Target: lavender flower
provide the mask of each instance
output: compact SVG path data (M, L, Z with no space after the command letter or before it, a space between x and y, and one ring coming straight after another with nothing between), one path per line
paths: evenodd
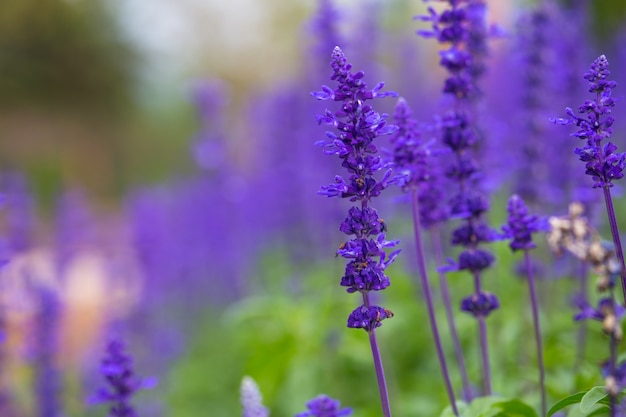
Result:
M547 220L534 215L530 215L524 202L518 195L514 195L509 199L508 208L509 215L507 224L502 227L505 238L511 239L510 248L515 252L523 249L530 294L532 315L535 334L539 373L539 381L541 397L541 415L546 415L547 409L547 404L545 384L545 369L543 357L543 345L540 326L539 313L539 308L536 291L531 259L528 251L536 246L532 240L532 234L541 231L547 231L548 227Z
M439 43L448 45L446 49L440 51L440 65L448 71L449 75L444 84L443 92L450 94L459 99L466 99L475 98L479 93L475 80L485 72L484 65L481 61L487 54L486 40L489 34L485 23L486 7L484 1L474 0L447 0L449 8L439 13L432 7L428 7L428 15L415 17L423 21L431 22L431 29L416 31L421 36L427 38L436 38Z
M578 109L578 113L586 115L579 118L570 107L566 108L567 117L551 119L557 123L564 125L575 125L580 129L571 135L586 141L587 145L582 148L576 148L575 152L581 161L585 163L586 173L591 176L595 182L592 187L596 188L613 186L612 181L623 177L624 164L626 153L616 153L617 146L610 141L602 145L602 141L609 138L613 132L612 127L615 118L609 116L615 104L614 100L611 96L612 89L616 87L615 81L606 80L610 74L607 57L601 54L592 64L589 71L584 74L584 78L589 82L589 92L595 94L595 100L586 100Z
M595 182L593 188L602 188L608 218L616 253L621 265L621 278L623 297L626 303L626 268L623 251L610 189L613 185L612 181L623 177L623 173L626 157L626 153L616 153L617 146L609 141L602 145L602 141L609 138L613 132L612 127L614 119L610 114L615 104L614 100L611 96L612 89L616 87L616 82L607 80L610 73L606 56L602 55L592 63L589 71L584 74L584 78L589 82L588 91L594 94L594 100L587 100L578 108L578 112L585 115L585 117L577 117L570 107L565 109L568 117L552 119L556 123L566 125L576 125L579 130L571 135L586 141L586 146L582 148L576 148L575 152L581 161L585 163L586 174L591 176Z
M352 413L352 409L348 408L340 409L340 403L339 401L325 395L320 395L313 399L306 404L308 409L308 411L296 414L295 417L331 417L350 416Z
M328 50L340 43L340 36L337 28L337 24L340 20L341 14L334 5L332 0L317 0L317 11L310 23L311 30L317 42L314 47L314 52L316 56L323 54L325 56Z
M399 251L394 251L388 256L384 249L393 247L399 242L386 240L385 233L386 227L376 210L369 206L372 199L397 180L391 177L391 170L387 170L381 180L377 180L373 174L387 167L377 155L377 149L373 142L376 137L392 133L396 130L396 126L386 124L387 114L377 114L366 101L375 98L396 95L390 92L380 92L385 83L379 83L375 88L370 90L363 81L364 72L351 72L351 67L340 48L336 47L333 51L331 65L333 72L331 79L337 81L338 87L334 90L327 86L323 86L321 91L311 93L316 99L338 101L342 103L341 110L334 112L326 110L325 114L316 116L319 123L324 123L337 129L340 133L326 132L328 140L319 142L326 154L339 156L342 161L342 165L350 173L347 180L337 175L333 184L322 187L320 194L332 197L348 198L353 202L360 201L360 206L353 206L340 226L340 230L353 238L342 245L336 253L349 260L340 285L347 287L348 292L362 292L364 299L364 306L369 308L367 292L382 290L391 284L385 273L386 268L393 262Z
M119 339L113 339L108 343L106 354L101 363L100 371L107 381L108 386L100 389L94 397L90 398L90 404L101 403L109 403L110 407L108 417L137 417L138 415L131 404L131 400L135 392L147 388L152 388L155 384L154 379L141 379L134 375L133 360L131 356L125 352L125 345L123 341Z
M473 100L480 95L476 80L485 70L479 61L487 54L486 41L487 32L485 23L486 7L482 0L447 0L448 8L440 12L428 7L428 15L417 18L431 23L431 29L417 31L422 37L435 38L445 47L440 52L440 65L449 73L442 90L453 99L453 107L441 120L442 142L452 150L454 160L445 172L446 177L459 185L457 194L450 199L450 216L463 219L464 223L453 232L452 244L464 247L457 262L443 268L439 271L466 270L474 276L474 294L464 300L463 309L471 313L478 319L482 361L484 390L487 395L491 395L491 378L485 317L500 305L494 295L483 292L481 280L482 271L493 264L494 257L488 252L479 248L479 244L494 241L498 235L488 227L483 218L489 207L487 199L479 190L480 168L472 154L474 146L478 139L478 130L471 116Z
M554 203L563 201L572 182L567 176L551 176L552 170L559 169L564 172L562 145L554 140L555 134L549 130L550 126L545 123L547 105L554 102L556 71L551 67L554 41L551 37L561 35L556 30L555 13L550 3L542 2L523 13L517 23L516 65L522 85L518 86L519 117L514 130L517 134L511 135L512 143L506 145L515 147L515 152L510 152L512 158L506 163L515 165L512 189L532 207L542 203ZM568 178L567 184L563 184L563 178Z
M242 417L268 417L270 414L268 409L263 405L261 393L257 384L251 377L246 376L242 379L241 388L241 402L243 410Z
M392 92L381 92L384 83L377 84L373 89L369 89L363 80L363 71L351 72L352 67L339 47L335 47L332 54L331 65L333 72L331 79L338 83L335 89L324 85L321 90L310 93L315 99L340 102L341 108L334 112L327 110L316 118L319 124L323 123L336 129L338 133L326 132L327 140L318 142L326 155L338 155L349 174L347 179L336 175L333 184L321 187L320 194L330 197L341 197L360 204L351 208L346 219L340 224L340 230L353 237L338 249L337 254L349 260L340 284L350 293L361 292L363 304L352 312L348 319L348 327L362 328L368 332L374 360L383 411L386 417L391 416L384 373L374 329L380 326L382 320L392 316L385 309L370 303L369 292L383 290L391 284L385 273L386 269L397 258L398 250L387 254L385 249L394 247L398 242L386 240L386 225L370 205L371 201L390 185L398 182L399 178L391 176L391 169L387 169L381 180L374 177L375 173L388 167L377 154L377 148L373 141L380 136L393 133L398 127L386 123L387 114L378 114L366 101L376 98L397 95Z

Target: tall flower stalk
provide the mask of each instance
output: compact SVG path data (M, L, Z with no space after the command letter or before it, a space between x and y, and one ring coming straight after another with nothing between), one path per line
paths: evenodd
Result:
M623 252L611 194L612 181L622 178L626 157L626 153L616 153L617 146L610 141L602 143L613 134L612 126L615 119L610 115L615 104L615 100L611 97L612 89L616 87L616 82L607 79L610 74L608 61L605 55L600 55L592 64L589 71L584 74L584 78L589 82L588 91L593 94L593 99L585 101L577 110L582 117L577 116L571 108L566 108L567 117L551 119L556 123L564 125L575 125L579 130L571 135L587 142L585 147L575 149L575 153L586 166L586 174L592 177L594 181L593 188L602 188L608 219L617 256L621 264L621 282L624 301L626 304L626 271Z
M347 180L338 175L332 184L321 188L320 194L330 197L348 198L352 202L357 204L351 207L346 218L341 224L339 229L352 238L339 247L337 254L348 260L340 285L347 288L348 293L360 292L363 303L348 316L347 326L351 328L362 328L368 333L375 367L384 417L391 417L386 381L375 329L381 326L381 321L394 315L390 310L371 303L370 292L383 290L391 284L384 271L395 259L400 250L387 254L385 249L394 247L399 242L385 240L386 224L369 203L398 178L391 178L391 169L387 169L381 179L376 179L374 174L387 168L378 155L376 145L372 142L379 136L393 133L398 127L386 123L387 114L378 114L366 101L387 96L396 96L394 92L380 92L385 83L378 83L373 89L369 89L363 80L363 71L351 72L352 67L339 47L335 47L332 53L331 66L333 73L331 78L338 86L334 89L324 85L321 90L310 93L318 100L330 100L340 103L340 109L333 112L329 110L317 116L318 123L323 123L336 129L339 133L327 132L327 140L318 142L325 154L338 156L349 173Z
M515 252L520 250L524 251L524 263L528 281L536 345L539 374L539 384L541 399L541 415L545 417L547 409L545 382L545 369L543 357L543 347L542 336L539 317L539 308L532 265L529 250L535 248L536 244L532 240L532 234L541 231L548 231L548 226L547 222L535 215L529 214L528 210L523 200L518 195L514 195L509 199L508 206L508 212L509 214L507 224L503 226L504 237L511 240L509 245L512 251Z
M446 217L436 210L436 205L427 204L433 201L425 201L431 196L433 177L431 173L432 169L430 161L432 157L430 143L422 140L417 130L417 124L405 99L401 97L398 101L394 116L399 128L392 137L394 167L404 175L403 190L409 193L411 202L416 255L423 295L426 302L429 321L446 389L453 413L458 416L454 391L452 387L445 355L443 349L436 319L434 304L430 288L425 255L423 250L422 227L424 220L430 220L434 217ZM467 391L469 387L465 370L464 361L452 315L445 274L441 275L442 293L448 316L448 320L454 343L467 397ZM425 216L421 207L421 202L425 202L430 213Z
M463 248L458 261L442 269L446 271L465 270L472 274L475 292L462 300L461 309L477 318L483 375L483 393L490 396L492 392L486 317L500 305L496 296L483 290L482 274L494 261L493 254L480 248L480 244L494 241L498 235L485 223L484 216L490 208L487 198L481 191L478 182L480 171L479 165L473 156L479 139L472 113L474 99L481 95L475 79L482 74L484 69L479 62L486 55L485 4L478 0L448 0L448 8L440 12L429 6L428 16L419 16L421 20L431 22L433 29L417 31L422 37L435 38L447 48L440 51L440 64L448 73L442 91L453 99L452 109L441 118L442 141L451 151L454 159L444 174L459 187L450 200L450 217L461 219L463 223L453 231L452 244Z

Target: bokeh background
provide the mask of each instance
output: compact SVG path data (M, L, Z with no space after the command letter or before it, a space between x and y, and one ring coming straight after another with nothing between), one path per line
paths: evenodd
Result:
M337 229L347 205L315 195L318 188L339 172L337 164L312 144L324 136L314 117L325 108L308 94L329 82L328 62L333 45L340 44L355 67L365 69L369 86L385 79L388 88L408 98L420 120L427 122L441 109L440 88L444 75L438 66L437 45L415 35L421 24L412 17L426 12L422 1L205 0L1 0L0 5L0 185L4 196L3 219L7 264L2 272L0 317L4 336L0 358L0 404L2 417L43 416L104 416L106 407L88 405L85 399L103 383L97 367L109 334L123 335L136 358L138 374L157 377L159 384L136 398L142 416L222 416L239 414L239 383L244 374L256 379L274 416L287 416L303 410L305 401L321 392L340 399L363 416L378 416L376 389L365 335L343 327L354 300L337 285L343 262L333 256L342 239ZM389 376L392 401L398 415L436 415L446 406L443 392L409 255L393 268L393 285L384 299L397 315L380 333ZM510 308L489 320L501 348L494 352L495 385L504 396L520 395L537 404L529 319L523 320L525 283L512 277L515 261L504 244L494 246L500 262L487 280ZM596 366L603 358L600 329L590 328L587 356L581 362L568 304L577 284L553 275L542 283L544 301L552 307L545 315L550 394L552 400L602 381ZM515 71L517 20L537 2L491 0L489 20L500 25L503 35L494 41L485 86L484 111L500 150L519 143L517 101L524 79ZM591 60L603 52L610 58L618 82L626 72L626 3L618 1L572 2L555 3L557 10L584 10L584 18L552 28L556 41L573 42L576 59L550 61L582 76ZM391 233L402 239L410 223L399 192L383 204ZM513 174L489 183L494 195L493 225L502 224ZM468 357L477 358L472 318L459 316L459 327ZM561 115L566 104L549 90L547 115ZM564 214L568 201L542 206L543 214ZM471 283L454 277L455 299L469 291ZM329 17L318 12L331 2L336 13ZM472 376L478 377L478 360L469 362ZM394 102L390 98L381 109L392 113ZM52 404L48 415L42 411L42 403ZM411 253L410 238L406 238L405 254Z

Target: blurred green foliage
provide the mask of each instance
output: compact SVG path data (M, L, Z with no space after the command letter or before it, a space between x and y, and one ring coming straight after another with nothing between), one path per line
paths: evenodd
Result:
M129 44L123 40L112 14L105 2L97 0L83 1L48 0L3 0L0 4L0 92L0 105L5 107L16 106L65 108L73 110L105 110L109 112L117 109L131 98L135 56Z
M331 264L301 269L290 268L285 258L273 253L266 258L265 266L259 269L256 282L271 282L264 288L258 288L258 295L243 300L223 311L209 313L201 322L188 355L177 364L166 384L171 415L178 417L205 415L240 415L239 384L244 374L255 378L274 417L291 416L305 409L305 401L321 393L340 399L343 405L355 408L354 416L371 417L380 416L379 398L369 345L365 332L345 328L345 319L358 302L355 295L346 294L338 284L343 263L340 258ZM377 333L382 352L394 414L402 416L437 416L446 408L447 400L416 276L405 271L404 265L395 265L389 270L393 285L382 295L382 304L394 311L396 317L386 321ZM539 399L535 350L527 282L510 272L521 257L513 255L505 244L494 244L498 265L485 276L485 288L499 295L502 307L488 318L494 391L505 399L518 398L538 409ZM578 323L573 322L574 309L569 302L578 285L572 278L555 279L549 276L537 284L541 301L549 406L573 393L602 384L598 365L608 356L608 343L597 322L589 323L585 359L581 364L576 363ZM457 323L472 381L478 385L480 380L480 359L475 319L458 312ZM455 388L461 388L451 343L445 322L443 306L438 301L438 317ZM449 274L455 305L472 290L472 280L462 273ZM436 300L440 300L436 275L431 271ZM523 404L513 401L507 407L524 409ZM534 255L548 251L538 249ZM557 273L548 267L549 275Z

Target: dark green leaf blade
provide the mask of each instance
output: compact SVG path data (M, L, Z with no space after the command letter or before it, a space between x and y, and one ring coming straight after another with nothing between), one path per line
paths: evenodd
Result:
M580 403L583 397L588 391L584 391L569 396L559 401L551 407L546 416L546 417L550 417L559 411L568 406L575 404Z

